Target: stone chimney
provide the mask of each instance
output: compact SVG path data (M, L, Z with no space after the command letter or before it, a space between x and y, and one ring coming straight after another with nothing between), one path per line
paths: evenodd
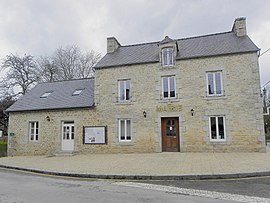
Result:
M238 37L246 36L247 35L246 26L246 18L244 17L239 18L235 19L234 24L232 30Z
M120 44L115 37L108 37L107 40L107 53L112 53L116 51L118 47L122 46Z

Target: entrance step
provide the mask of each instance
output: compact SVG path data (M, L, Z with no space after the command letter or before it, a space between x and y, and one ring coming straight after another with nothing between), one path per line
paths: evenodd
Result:
M75 154L75 152L73 151L60 151L56 153L55 154L56 157L61 157L74 156Z

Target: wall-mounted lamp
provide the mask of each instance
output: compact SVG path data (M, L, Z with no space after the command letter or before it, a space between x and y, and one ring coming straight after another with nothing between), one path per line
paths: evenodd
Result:
M50 117L48 115L46 118L47 121L50 121Z
M191 109L191 114L193 117L194 113L194 109Z
M145 119L147 115L146 111L143 111L143 115Z

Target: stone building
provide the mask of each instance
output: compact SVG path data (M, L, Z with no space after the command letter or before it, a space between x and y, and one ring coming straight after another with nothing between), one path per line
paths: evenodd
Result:
M260 94L260 84L258 60L258 47L251 41L246 32L246 18L237 18L234 23L232 31L202 36L180 39L172 39L166 36L163 41L123 46L113 37L107 39L107 53L95 67L96 71L95 79L89 79L40 84L8 109L10 116L9 139L9 155L42 154L52 154L64 152L95 153L167 152L200 152L265 151L265 143L262 104ZM38 138L35 138L34 130L38 130ZM75 92L81 90L78 96L72 96ZM49 98L40 98L47 93ZM66 90L66 94L57 94ZM38 102L37 106L31 102ZM75 98L79 100L71 102Z

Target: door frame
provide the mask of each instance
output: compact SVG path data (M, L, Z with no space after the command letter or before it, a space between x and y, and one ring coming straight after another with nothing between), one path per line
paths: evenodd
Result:
M161 117L160 122L161 120L161 151L164 152L180 152L180 126L179 128L180 124L180 118L176 116L171 116L167 117ZM176 144L177 146L175 150L171 151L166 150L166 146L165 148L166 142L165 144L166 140L164 138L166 135L163 134L166 132L166 120L168 119L175 119L176 121L176 142L177 142Z
M62 121L61 124L61 138L60 136L61 140L61 151L74 151L75 145L75 141L74 143L75 137L75 125L74 121L69 120L71 121ZM73 139L69 139L70 143L70 149L64 149L64 144L65 140L63 139L64 127L67 126L68 126L72 128L73 126L74 130L74 132L73 132L74 134L73 137L74 135ZM71 136L71 135L72 134L68 135Z

